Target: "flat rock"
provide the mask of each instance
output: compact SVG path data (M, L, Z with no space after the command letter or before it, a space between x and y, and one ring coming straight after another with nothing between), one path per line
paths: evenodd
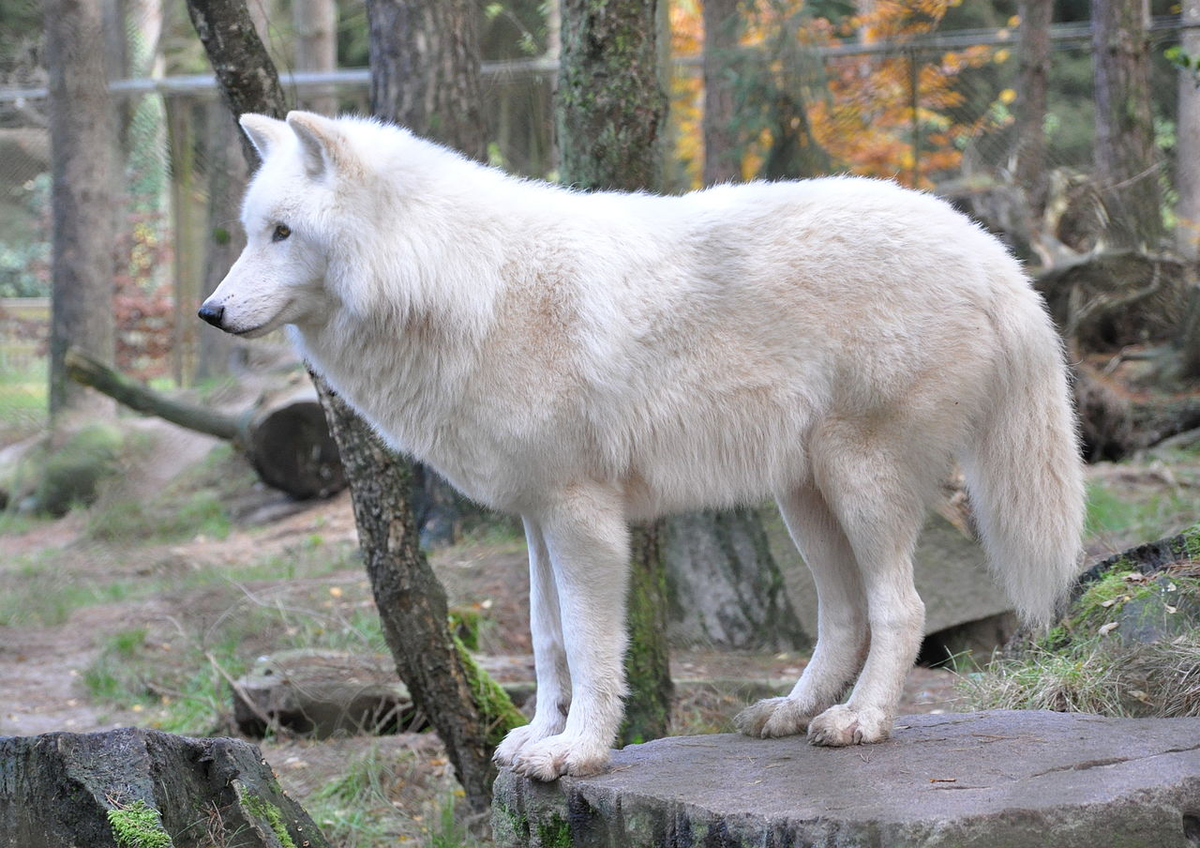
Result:
M759 741L731 734L667 738L617 751L606 774L542 784L502 771L496 784L493 822L498 845L564 848L568 846L627 846L809 848L936 846L960 848L1192 848L1200 844L1200 719L1117 719L1042 711L993 711L901 717L892 740L877 745L837 749L812 747L799 737Z

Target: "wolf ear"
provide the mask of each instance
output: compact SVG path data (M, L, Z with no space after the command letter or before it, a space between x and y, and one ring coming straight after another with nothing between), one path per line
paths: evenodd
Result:
M345 166L348 155L345 148L345 141L337 125L333 120L314 113L299 111L288 112L286 121L300 141L307 171L310 177L317 178Z
M259 154L261 158L265 159L269 153L283 138L287 128L285 122L264 115L253 113L245 113L239 117L239 124Z

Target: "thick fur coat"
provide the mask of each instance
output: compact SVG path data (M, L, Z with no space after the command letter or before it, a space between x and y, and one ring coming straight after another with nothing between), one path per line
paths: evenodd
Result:
M292 113L285 122L248 114L241 123L265 160L247 192L243 215L249 245L200 314L229 332L255 337L287 323L305 356L392 446L432 466L470 498L524 518L531 561L531 612L538 680L537 716L499 746L497 760L540 780L601 769L620 721L628 524L674 511L754 503L773 495L814 577L820 600L818 645L791 695L754 704L737 718L741 730L760 737L806 732L813 743L840 746L887 738L905 678L923 636L924 609L912 582L912 552L936 483L956 459L963 467L982 538L997 578L1029 621L1045 623L1077 570L1083 510L1082 473L1061 345L1038 294L1002 244L937 198L880 181L852 178L721 186L679 197L581 192L506 176L397 128L369 120Z

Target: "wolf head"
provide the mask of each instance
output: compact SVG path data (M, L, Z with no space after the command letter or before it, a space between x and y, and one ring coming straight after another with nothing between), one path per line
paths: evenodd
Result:
M327 284L332 242L336 237L328 225L330 214L338 205L345 181L338 178L345 171L358 169L348 141L336 121L306 112L290 112L285 122L258 114L243 114L239 122L263 160L250 185L244 200L241 218L247 238L246 247L223 281L201 307L198 317L229 333L255 338L286 324L302 325L318 321L329 312L337 295Z

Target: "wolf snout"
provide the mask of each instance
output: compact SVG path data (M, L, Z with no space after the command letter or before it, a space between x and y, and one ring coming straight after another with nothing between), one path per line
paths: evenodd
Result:
M198 312L198 317L213 326L223 330L222 323L224 312L224 306L221 304L216 304L205 301L201 306Z

